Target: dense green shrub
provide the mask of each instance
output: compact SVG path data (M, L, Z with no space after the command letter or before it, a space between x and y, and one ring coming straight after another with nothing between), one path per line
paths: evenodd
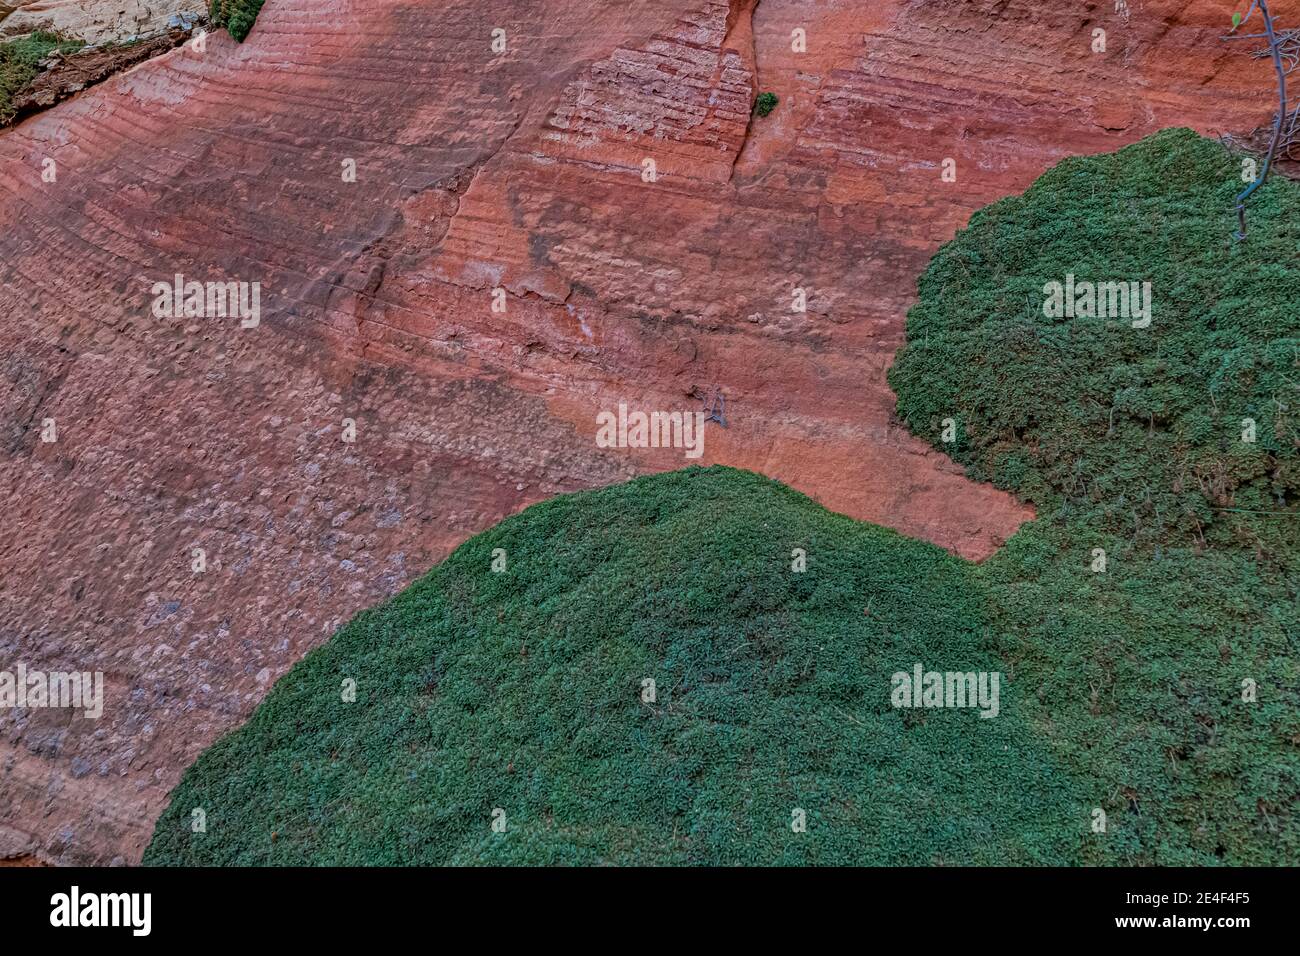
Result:
M1107 839L1090 844L1088 859L1143 863L1300 863L1300 508L1300 186L1278 179L1260 191L1248 241L1233 242L1232 198L1240 186L1240 162L1217 144L1184 130L1168 130L1114 154L1065 160L1025 192L984 209L936 257L920 282L921 300L908 317L908 341L890 373L900 412L911 428L965 463L971 475L1009 487L1039 506L1039 516L981 568L999 648L1019 680L1038 689L1023 697L1062 763L1096 781L1096 802L1111 818ZM1151 280L1154 305L1149 329L1111 318L1047 318L1044 285L1069 273L1083 280ZM945 417L958 423L958 443L941 441ZM1258 684L1258 704L1242 702L1244 680ZM1242 442L1243 418L1256 421L1256 442ZM1093 572L1094 547L1106 551L1106 572Z
M778 98L774 93L768 92L763 92L758 95L755 104L755 111L758 116L764 117L770 114L778 104Z
M1277 180L1257 194L1260 228L1244 243L1232 241L1231 210L1242 167L1225 149L1186 130L1168 130L1114 154L1068 159L1044 175L1023 195L1004 199L974 214L967 229L937 254L920 282L921 300L908 317L907 340L889 376L908 426L966 464L973 477L998 482L1045 508L1090 516L1128 538L1158 543L1172 530L1186 537L1231 540L1255 523L1225 509L1287 510L1300 499L1300 267L1300 188ZM1045 318L1043 285L1070 275L1089 281L1150 281L1153 305L1151 327L1139 330L1121 318ZM960 441L946 445L938 440L944 418L956 419ZM1256 443L1241 442L1244 419L1255 421Z
M1037 503L1040 515L983 565L973 566L926 544L832 514L780 484L730 468L692 469L542 503L476 537L396 598L357 617L281 679L247 724L212 747L183 775L145 856L146 863L708 863L841 863L1294 864L1300 861L1300 518L1294 498L1298 186L1281 180L1261 191L1247 242L1230 242L1235 164L1216 144L1173 130L1113 155L1063 162L1024 195L989 207L933 260L892 377L906 421L970 468ZM982 721L974 710L898 710L889 705L890 675L918 663L939 670L995 670L1005 674L999 717ZM1099 279L1150 279L1157 296L1152 326L1042 315L1042 286L1066 272ZM1256 418L1259 441L1240 448L1240 418ZM941 442L942 419L958 421L957 443ZM207 833L190 832L192 809L206 810ZM807 571L791 571L792 549L807 549ZM793 809L807 811L807 833L791 831ZM644 677L657 681L655 703L640 700ZM506 811L506 832L490 830L493 809ZM489 570L495 548L507 555L503 574ZM356 680L356 702L340 699L345 680Z
M82 41L69 39L53 33L36 32L26 36L0 43L0 124L8 123L13 117L12 98L28 84L39 72L38 64L53 51L68 53L79 49L84 45Z
M281 679L248 724L210 749L186 774L158 826L147 863L998 863L1061 858L1086 823L1086 808L1069 804L1066 775L1040 756L1013 712L1016 688L1003 687L998 719L981 719L975 710L895 710L889 701L891 675L918 662L943 669L997 670L984 647L983 608L967 564L935 547L831 513L782 485L749 473L714 467L667 474L541 503L464 544L447 561L393 600L358 617ZM188 822L193 807L206 808L207 833L193 835ZM343 703L339 687L348 678L357 680L357 703ZM791 571L794 548L807 549L808 571ZM507 832L492 833L491 812L506 810ZM497 547L508 556L504 574L488 570ZM654 704L641 701L643 678L658 684ZM794 809L807 812L808 832L791 830ZM1027 785L1006 786L1007 773Z
M211 22L214 27L226 27L233 38L241 43L247 37L265 0L210 0L209 13Z

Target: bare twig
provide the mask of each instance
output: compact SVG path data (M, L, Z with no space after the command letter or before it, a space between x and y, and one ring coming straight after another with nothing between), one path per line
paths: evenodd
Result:
M1300 31L1292 30L1278 32L1267 0L1252 0L1249 10L1237 26L1249 21L1257 9L1264 19L1264 33L1253 35L1249 38L1267 40L1267 49L1253 53L1255 57L1269 56L1274 64L1278 84L1279 108L1274 120L1272 134L1262 167L1256 179L1237 196L1236 200L1239 228L1235 236L1239 241L1246 238L1246 201L1266 180L1280 148L1287 156L1297 144L1295 136L1300 118L1300 108L1294 113L1288 114L1286 81L1288 73L1300 62Z

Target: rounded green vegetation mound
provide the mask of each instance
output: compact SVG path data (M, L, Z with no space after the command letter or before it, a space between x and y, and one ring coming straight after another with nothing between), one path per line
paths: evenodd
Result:
M1276 178L1251 201L1249 239L1235 242L1231 208L1241 185L1242 159L1187 130L1168 130L1114 154L1065 160L1023 193L976 212L967 229L938 253L920 281L921 301L908 316L907 339L889 376L908 427L968 466L972 476L1020 493L1040 506L1085 515L1124 535L1154 543L1170 532L1240 541L1239 524L1224 515L1287 509L1300 498L1300 186Z
M967 564L932 546L836 515L782 485L749 473L713 467L667 474L541 503L464 544L448 560L390 602L360 615L281 679L247 725L216 744L185 774L146 854L146 863L250 864L563 863L997 863L1050 859L1081 838L1086 809L1065 806L1063 784L1012 715L1015 689L1001 685L996 719L981 718L979 709L914 710L891 707L891 675L920 664L965 672L998 671L983 645L983 609ZM205 811L206 833L191 832L192 810ZM355 681L356 702L343 700L346 681Z
M1236 243L1232 198L1241 189L1242 159L1187 130L1168 130L1111 155L1065 160L1024 193L983 209L931 262L890 378L908 426L966 465L971 476L1014 490L1037 505L1040 515L976 572L985 587L997 652L1016 677L1027 716L1062 764L1089 779L1106 827L1087 847L1088 862L1300 864L1300 317L1300 185L1275 178L1251 200L1249 239ZM1138 283L1125 316L1119 288L1105 283Z
M264 0L210 0L209 7L210 21L214 27L226 27L233 38L242 43L251 31Z

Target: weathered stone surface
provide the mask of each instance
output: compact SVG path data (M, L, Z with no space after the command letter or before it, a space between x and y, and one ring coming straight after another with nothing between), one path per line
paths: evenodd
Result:
M61 33L94 44L123 41L163 31L176 24L174 17L182 16L191 21L207 14L206 0L15 0L9 4L0 3L0 38L22 35L39 30Z
M595 447L595 413L624 401L647 409L698 409L716 386L727 395L728 429L709 424L703 459L759 470L816 496L827 506L981 558L1030 515L1010 497L974 483L895 423L885 376L926 259L981 205L1025 186L1062 156L1112 149L1166 125L1190 125L1206 132L1250 130L1268 114L1268 77L1215 39L1231 15L1226 0L1143 0L1116 14L1113 4L1040 0L761 0L651 0L642 4L269 0L247 44L212 35L205 53L178 47L0 134L0 665L104 671L106 711L98 722L54 710L0 713L0 857L31 853L53 862L136 861L179 773L211 740L240 723L279 675L352 613L395 592L471 534L546 496L687 464L680 449L621 451ZM262 325L244 330L235 319L154 319L150 287L173 276L261 282ZM749 122L749 97L763 89L781 97L772 115ZM1108 30L1108 53L1091 53L1093 28ZM794 287L808 291L808 313L790 311ZM940 182L943 158L957 160L958 182ZM209 571L191 572L191 549L205 549ZM790 51L794 28L807 30L808 53ZM507 52L490 51L495 27L507 30ZM341 441L343 419L356 420L357 442ZM493 288L505 288L506 313L492 312ZM47 418L57 422L57 442L39 440ZM656 160L657 182L642 181L644 159Z

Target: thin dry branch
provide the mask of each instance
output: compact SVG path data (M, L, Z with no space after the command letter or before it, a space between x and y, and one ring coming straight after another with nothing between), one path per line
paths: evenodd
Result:
M1269 143L1259 175L1237 196L1236 207L1239 223L1236 239L1246 239L1246 201L1266 180L1276 157L1283 155L1289 157L1297 145L1296 138L1297 127L1300 123L1300 109L1288 111L1287 88L1287 76L1300 60L1300 30L1278 30L1266 0L1253 0L1245 17L1235 24L1233 29L1249 21L1257 10L1261 13L1264 23L1263 34L1239 35L1241 39L1265 39L1268 46L1251 54L1256 58L1269 57L1274 64L1278 86L1279 106L1273 120Z

